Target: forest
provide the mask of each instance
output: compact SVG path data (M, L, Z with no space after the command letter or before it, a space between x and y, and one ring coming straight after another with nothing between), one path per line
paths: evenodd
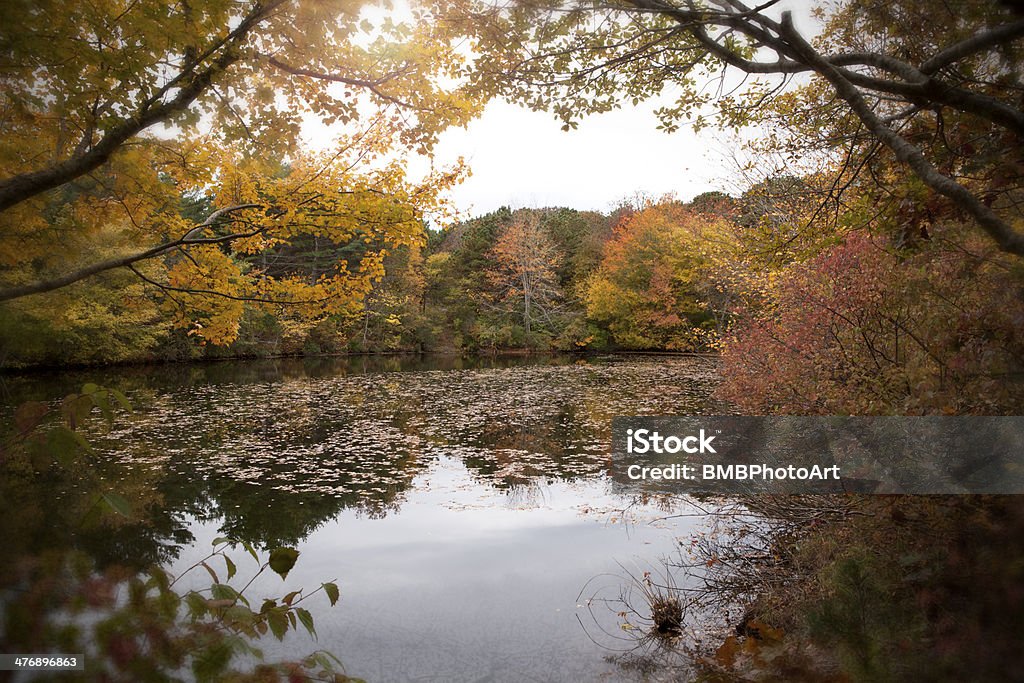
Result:
M622 2L425 0L378 8L350 0L210 0L182 2L9 0L0 7L0 353L5 404L0 466L7 494L81 481L103 513L89 524L138 525L171 499L171 475L114 474L91 443L109 443L131 409L176 415L208 396L187 394L180 404L124 375L105 388L98 378L112 366L169 367L202 374L196 361L420 354L471 359L554 355L568 366L620 352L699 354L717 364L700 407L756 415L889 416L1014 416L1024 413L1024 8L1012 1L849 0L815 3L806 33L781 1L626 0ZM720 509L759 515L757 552L693 540L705 581L742 605L743 616L697 654L680 680L1015 680L1020 670L1019 628L1024 610L1024 507L1017 496L847 496L730 501ZM411 174L408 159L430 159L444 130L465 126L496 99L551 113L567 131L602 113L656 101L656 126L672 136L685 126L745 134L735 189L684 196L606 197L606 211L514 206L470 217L453 206L449 193L472 171L464 161ZM234 655L255 655L236 638L315 628L296 591L254 610L205 563L237 569L226 553L237 546L285 580L298 555L294 547L345 506L313 498L303 510L279 501L299 530L266 538L246 527L238 538L219 537L202 567L215 579L210 595L177 597L165 568L132 585L132 600L166 619L136 641L137 615L117 613L98 636L109 680L158 680L159 663L202 680L226 680ZM479 479L504 474L494 489L507 493L525 468L540 480L572 480L581 471L563 461L598 436L551 436L572 422L581 432L611 421L595 400L580 399L549 425L540 399L500 424L479 417L487 406L520 400L513 386L496 398L454 374L451 382L478 399L437 435L422 425L453 399L428 387L411 393L380 379L397 396L435 398L409 416L383 392L364 411L392 411L364 431L370 451L392 454L411 473L399 482L381 482L393 518L429 450L444 442ZM36 602L5 609L0 651L25 651L74 640L32 621ZM330 437L300 394L286 393L259 418L268 435L274 413L298 424L308 453L329 452ZM213 466L210 489L181 504L197 520L246 497ZM31 586L19 599L44 600L48 563L34 560L0 572L0 584ZM622 407L671 412L672 389L639 369L627 391L663 393ZM31 379L42 369L87 378L76 394L43 397ZM311 121L336 128L336 140L326 152L304 146L301 131ZM231 448L213 427L195 431L213 460ZM243 409L229 398L208 408L213 423ZM292 671L258 667L237 680L276 680ZM414 435L422 452L390 442L391 429ZM537 453L558 461L550 471L529 470ZM313 592L338 602L338 586L328 580ZM184 653L197 642L208 648L201 661ZM532 419L547 426L534 433L515 431ZM131 457L182 436L166 434ZM580 385L599 391L598 369ZM313 521L304 517L315 506L332 511Z
M756 278L768 276L767 260L740 264L740 253L753 253L755 231L771 231L766 221L797 223L799 209L811 210L810 192L799 178L775 178L734 199L721 192L707 192L686 203L672 198L632 197L607 214L566 208L501 210L435 230L423 227L415 242L394 247L381 257L381 269L362 295L341 312L299 317L287 305L245 300L231 321L220 322L209 313L191 318L175 317L173 295L143 281L125 298L123 283L99 278L89 285L73 285L60 294L45 294L5 310L3 357L9 366L160 362L209 358L362 353L474 353L636 350L715 351L741 299L750 300ZM340 244L316 237L261 256L260 271L273 275L286 273L312 284L340 262L353 269L368 251L362 238ZM67 315L71 296L78 314ZM775 236L763 236L765 249L770 247ZM189 204L212 203L206 196Z
M755 183L739 197L709 191L690 200L634 196L607 214L563 208L500 210L433 231L421 223L408 227L408 243L374 248L362 235L339 243L318 235L284 242L255 258L217 249L243 275L285 279L291 286L318 288L326 274L359 272L373 255L376 271L346 303L297 304L248 295L222 300L214 292L162 284L185 266L180 256L149 264L146 275L112 271L52 292L19 299L3 307L3 360L8 367L183 361L216 358L365 353L447 353L662 351L721 353L727 365L724 395L755 413L843 414L1012 413L1020 408L1019 368L1023 350L1018 332L1024 319L1019 264L977 236L952 205L918 205L905 197L914 187L847 189L843 211L830 220L820 217L831 188L815 176L778 176ZM196 222L212 198L182 196L180 220Z

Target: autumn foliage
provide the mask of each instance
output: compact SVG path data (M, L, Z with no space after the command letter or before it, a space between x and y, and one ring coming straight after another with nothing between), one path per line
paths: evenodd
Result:
M752 414L921 414L938 413L1011 414L1022 410L1024 395L1019 378L1024 367L1024 304L1020 266L988 251L976 242L962 242L954 232L945 243L928 244L918 252L903 253L890 248L885 241L859 233L807 262L793 264L781 273L765 310L747 312L725 341L722 395Z
M588 317L596 323L608 327L614 345L636 349L698 350L708 348L714 339L716 286L716 259L729 251L723 221L699 214L680 203L669 199L656 204L652 203L622 220L605 246L600 266L591 277L585 299Z
M91 299L97 310L116 310L127 320L148 320L156 337L186 336L193 344L226 346L244 336L246 320L268 315L309 328L333 316L356 316L373 284L381 280L388 251L423 243L425 222L448 220L444 193L463 176L461 162L413 178L395 157L405 153L428 155L439 132L451 123L466 123L482 102L452 81L464 64L442 28L427 20L427 8L415 7L410 23L364 17L359 3L270 1L36 3L16 0L0 7L4 75L0 87L0 299L0 319L24 332L51 329L67 340L105 327L101 316L86 315L71 324L61 319L62 288L73 287L73 297ZM133 355L119 351L78 354L73 344L38 355L56 361L122 360ZM309 150L303 132L314 123L331 139L322 151ZM131 281L132 297L120 302L117 291ZM334 253L329 265L314 256L326 248ZM112 345L107 334L89 346Z
M557 270L564 258L547 232L541 227L539 214L522 212L500 235L490 255L494 265L487 272L488 278L497 289L495 300L500 305L510 306L521 313L521 320L527 336L531 335L536 319L550 323L564 295L560 290Z

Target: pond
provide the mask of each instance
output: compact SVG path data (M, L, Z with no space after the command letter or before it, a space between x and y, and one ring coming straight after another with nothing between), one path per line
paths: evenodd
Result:
M267 657L300 655L321 647L339 656L347 674L373 681L605 681L652 680L613 660L617 649L630 645L621 617L600 598L618 596L628 578L656 568L704 523L686 500L635 500L607 476L611 417L618 415L716 414L728 410L712 398L718 364L710 357L607 356L484 359L376 358L256 361L100 370L3 378L6 404L56 398L90 381L123 390L137 410L89 437L110 468L105 476L147 512L143 521L108 529L76 524L75 484L46 482L12 502L1 531L15 554L29 554L56 546L82 549L101 567L126 561L140 567L156 561L179 573L207 554L214 538L224 536L267 548L288 544L300 550L300 559L286 580L267 572L253 584L254 594L276 595L334 580L342 592L336 607L315 603L316 643L305 632L289 634L283 643L261 638ZM234 557L242 577L257 566L241 549Z

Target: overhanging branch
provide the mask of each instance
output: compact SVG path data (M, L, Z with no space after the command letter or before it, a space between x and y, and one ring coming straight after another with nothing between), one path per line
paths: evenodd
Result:
M214 238L199 238L194 236L201 234L204 229L213 225L224 216L242 210L262 207L256 204L242 204L217 210L201 223L190 230L182 237L133 254L101 261L60 276L36 281L28 284L15 286L0 290L0 302L54 290L74 283L103 272L124 267L130 267L139 262L157 257L173 250L189 246L217 244L259 235L267 228L261 228L249 232L232 234Z
M800 51L801 57L832 85L837 94L844 100L872 134L893 151L897 158L907 164L924 183L934 191L951 199L973 217L1004 251L1024 257L1024 236L999 217L967 189L951 178L942 174L927 160L921 150L914 146L884 123L868 104L856 86L846 78L842 71L817 52L794 28L791 15L788 11L783 16L782 29L786 38Z
M205 69L196 71L196 63L187 63L171 82L180 89L172 99L160 103L160 98L170 92L170 83L163 86L153 96L142 102L136 112L111 126L97 143L80 154L42 169L11 176L0 181L0 212L47 191L54 189L98 168L108 162L113 154L129 140L154 124L161 122L191 106L223 72L242 58L241 47L252 30L267 17L271 10L288 0L273 0L252 10L229 35L227 39L216 41L213 49L207 51L203 57L210 57L219 50L221 54L211 60Z

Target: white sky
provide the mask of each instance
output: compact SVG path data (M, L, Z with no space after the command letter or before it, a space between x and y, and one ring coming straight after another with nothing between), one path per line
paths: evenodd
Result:
M722 158L723 134L707 128L697 135L688 125L671 134L660 131L650 103L585 118L576 130L562 131L560 122L547 112L536 112L502 101L491 101L482 116L464 129L454 129L444 132L435 151L440 165L463 155L474 174L452 193L456 208L475 216L507 205L513 208L557 206L606 211L624 197L639 191L656 197L671 192L686 200L706 190L725 189L727 161Z
M503 206L535 208L558 206L606 212L637 192L654 197L672 193L685 201L707 190L727 191L737 183L729 175L736 164L729 159L728 148L738 146L733 136L710 126L697 134L686 122L673 134L658 130L654 110L671 99L667 97L584 118L575 130L563 131L561 122L548 112L538 112L500 100L490 101L482 114L465 128L452 128L442 133L434 150L434 166L441 168L452 165L462 156L473 174L449 194L462 217L478 216ZM311 116L304 123L303 138L314 149L329 150L341 128L327 127ZM409 156L407 169L410 178L420 178L430 170L429 158Z

